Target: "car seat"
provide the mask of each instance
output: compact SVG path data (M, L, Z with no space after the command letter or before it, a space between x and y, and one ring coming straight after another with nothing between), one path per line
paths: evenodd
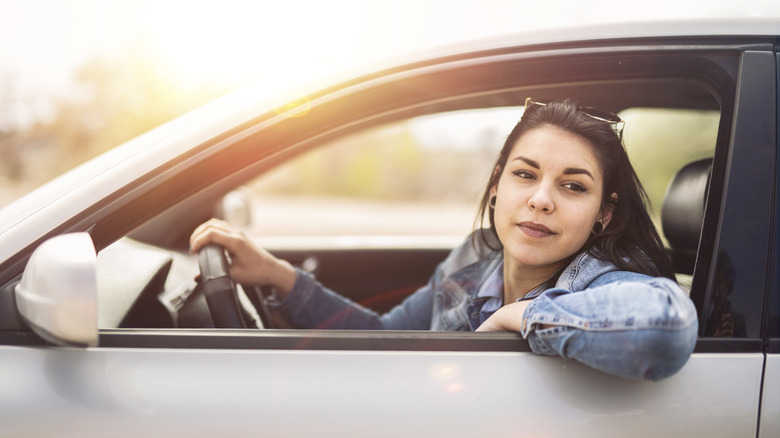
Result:
M679 170L672 179L667 189L662 206L661 219L663 232L671 248L671 259L676 273L687 274L692 274L695 263L701 232L712 166L712 158L706 158L688 163Z

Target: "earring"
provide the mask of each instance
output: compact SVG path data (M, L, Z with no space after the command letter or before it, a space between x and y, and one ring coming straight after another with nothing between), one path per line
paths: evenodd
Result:
M599 234L604 231L604 226L602 222L596 222L594 225L592 232L594 234Z
M495 195L494 195L490 197L489 202L489 207L494 209L496 205L497 196Z

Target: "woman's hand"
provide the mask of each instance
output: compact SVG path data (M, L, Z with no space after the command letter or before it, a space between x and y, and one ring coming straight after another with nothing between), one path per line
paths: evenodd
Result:
M483 332L506 331L521 332L523 327L524 319L523 319L525 310L532 301L523 301L511 303L500 308L482 324L477 328L476 332Z
M278 259L267 251L257 246L243 233L233 228L225 222L217 219L212 219L195 229L190 238L190 252L195 253L208 243L214 243L220 245L228 251L231 260L230 271L231 278L237 283L251 285L269 285L275 287L279 298L283 298L292 288L295 282L297 274L293 267L286 261Z

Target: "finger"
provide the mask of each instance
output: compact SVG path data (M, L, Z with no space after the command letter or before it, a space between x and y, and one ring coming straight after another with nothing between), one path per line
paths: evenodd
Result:
M233 247L233 242L242 238L241 234L237 232L226 223L222 221L212 219L196 228L190 237L190 250L193 254L198 251L205 245L209 243L215 243L229 249Z
M197 226L191 234L189 240L190 251L193 253L197 251L203 244L199 242L204 238L202 236L204 232L210 225L213 219Z
M497 329L493 321L489 318L474 331L479 332L490 332L497 331Z
M201 233L206 230L212 228L225 229L229 229L230 225L223 221L218 219L213 218L197 226L191 235L196 235Z
M234 237L229 233L221 230L213 229L207 229L202 232L191 241L191 252L195 253L201 250L206 245L212 243L216 244L230 251L235 247L234 241L239 237Z

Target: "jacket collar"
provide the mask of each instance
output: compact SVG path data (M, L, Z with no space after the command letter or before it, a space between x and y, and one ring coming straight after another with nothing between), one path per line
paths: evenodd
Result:
M555 284L555 288L560 288L575 292L584 290L595 280L603 274L620 270L610 262L596 258L585 251L578 254L564 269ZM497 250L489 253L477 261L459 270L451 275L451 280L457 283L468 293L472 300L476 300L480 287L503 260L503 251Z

